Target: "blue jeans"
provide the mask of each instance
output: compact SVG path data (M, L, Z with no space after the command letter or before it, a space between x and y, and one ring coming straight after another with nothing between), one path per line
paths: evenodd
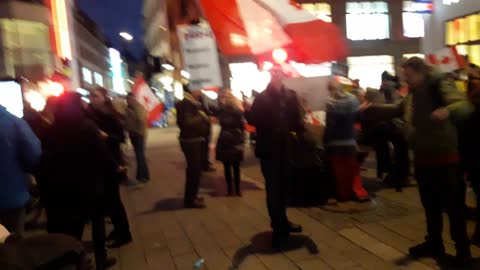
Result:
M145 155L145 137L141 135L134 134L130 134L130 139L134 149L136 158L137 166L137 168L136 179L140 181L146 182L150 179L148 166Z

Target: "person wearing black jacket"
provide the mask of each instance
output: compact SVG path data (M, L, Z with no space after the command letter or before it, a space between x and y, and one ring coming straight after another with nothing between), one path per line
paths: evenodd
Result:
M480 201L480 164L478 156L480 152L480 124L480 72L477 68L477 72L469 76L468 91L468 97L470 102L474 105L475 109L473 113L466 119L460 122L459 127L459 145L462 162L462 166L467 175L467 180L470 182L476 196L477 203L476 212L476 228L472 240L472 244L480 246L480 209L479 205Z
M121 148L121 144L125 141L125 134L124 129L119 117L107 95L107 90L103 88L98 88L91 91L90 97L91 101L89 108L89 115L94 121L102 132L106 142L108 149L112 155L116 164L117 170L108 175L106 188L105 192L107 205L107 214L110 216L114 229L107 238L108 241L112 241L110 247L118 247L132 242L132 237L130 232L128 219L120 194L120 183L123 177L119 170L124 164Z
M180 144L187 163L186 174L186 178L184 198L184 206L187 208L202 208L206 207L204 200L198 197L199 186L202 171L205 159L203 148L206 142L206 138L210 132L209 129L210 128L209 117L205 112L200 101L202 95L201 91L191 91L185 86L184 99L176 104L177 116L177 124L180 129Z
M243 150L245 137L244 132L244 126L243 113L239 106L235 97L229 92L228 92L217 113L218 120L221 127L221 131L219 137L216 148L216 159L222 162L224 166L225 179L228 187L228 196L232 196L235 192L236 196L241 196L240 185L240 163L243 159L244 150Z
M92 234L97 270L105 269L114 264L116 259L107 259L107 253L105 248L104 197L105 187L108 177L116 171L116 165L104 141L101 137L98 127L87 116L80 97L77 93L68 92L58 99L54 122L45 135L44 146L45 150L39 172L42 176L43 202L45 206L47 215L47 229L49 233L57 233L69 235L81 241L85 223L91 220L92 224Z
M276 248L284 246L288 241L291 232L302 232L301 226L291 223L288 219L286 213L287 201L289 165L288 152L288 143L293 133L300 133L304 132L304 114L299 101L295 92L286 88L282 81L285 76L280 67L274 67L271 71L271 81L266 90L257 96L250 110L247 110L245 114L248 122L256 128L257 132L257 142L255 150L255 154L260 160L262 173L265 179L266 184L267 206L271 221L271 226L273 230L272 246Z

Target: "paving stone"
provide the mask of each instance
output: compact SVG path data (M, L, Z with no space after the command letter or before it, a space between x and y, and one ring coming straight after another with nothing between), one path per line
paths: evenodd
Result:
M194 265L197 261L201 259L201 257L196 253L188 253L186 254L181 255L177 256L174 256L173 260L174 260L176 267L177 270L190 270L194 269ZM207 269L204 263L198 269L206 270Z
M191 253L194 251L193 246L191 242L188 238L178 238L174 239L169 239L168 242L168 247L172 256L177 256L186 254Z
M346 229L341 231L340 234L356 244L361 247L380 258L388 262L391 262L395 264L406 259L406 254L402 253L388 245L376 239L360 230L356 228ZM426 265L413 261L408 264L409 269L434 269Z
M334 269L327 265L326 263L319 259L313 259L309 260L306 260L298 262L297 264L300 270L318 270L320 269L325 270Z
M146 251L146 259L148 267L149 270L176 270L175 264L171 255L168 249L158 248L154 248L156 249L150 249Z

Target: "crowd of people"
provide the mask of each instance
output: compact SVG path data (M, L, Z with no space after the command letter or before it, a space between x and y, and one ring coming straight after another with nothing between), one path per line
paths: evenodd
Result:
M89 104L85 103L78 93L68 91L58 97L50 97L42 113L27 111L24 120L15 117L0 106L1 163L0 168L0 222L9 232L19 236L24 235L25 217L25 210L30 198L30 191L35 182L39 192L40 205L46 212L46 228L48 233L54 235L67 235L79 241L83 238L85 224L91 223L96 269L106 269L115 264L115 259L107 256L107 248L118 248L132 241L127 215L120 194L120 184L124 182L130 185L140 186L149 181L149 174L145 155L146 113L142 106L130 95L127 99L128 106L126 115L119 114L113 106L107 90L103 88L90 89ZM126 140L127 132L136 153L137 167L136 179L127 179L127 161L123 154L122 147ZM105 222L107 216L113 225L113 229L107 236ZM35 181L27 181L26 173L34 176Z
M470 243L480 245L480 208L477 208L477 227L472 239L467 236L466 179L470 183L480 202L480 167L476 155L480 150L478 123L480 119L480 69L472 64L465 71L468 76L467 94L460 93L451 77L437 73L420 58L414 57L403 63L403 80L384 72L380 91L369 89L363 91L357 86L351 91L347 91L334 76L328 82L329 99L326 103L326 124L323 128L321 148L307 135L311 130L305 120L305 108L296 93L283 85L285 75L280 67L275 66L270 70L271 80L265 91L256 95L253 104L242 103L227 90L219 98L218 106L206 107L200 91L193 91L185 86L184 99L176 103L180 145L187 164L184 198L185 208L206 208L205 200L198 195L202 171L214 171L210 162L211 117L215 117L222 128L216 146L216 159L223 164L228 196L242 196L240 164L244 158L245 128L248 124L255 129L255 149L265 181L267 207L273 231L272 246L281 249L288 241L291 233L302 232L302 226L291 222L286 213L289 196L293 164L299 162L293 152L292 141L301 142L310 153L318 154L318 149L323 149L329 173L324 175L327 179L314 179L333 183L325 186L327 197L340 201L354 200L363 203L370 201L370 197L362 182L360 167L363 157L359 153L359 145L370 145L376 153L377 176L399 191L409 183L410 169L409 149L413 150L413 162L422 204L425 210L427 233L425 242L410 249L410 255L417 257L430 256L440 258L444 256L442 213L447 212L459 264L467 263L471 260ZM90 104L85 104L78 93L68 92L59 97L49 99L44 110L37 114L26 114L25 121L14 116L0 106L0 184L0 223L18 236L24 234L25 209L30 197L30 187L25 178L26 172L34 176L38 186L41 205L46 209L48 233L68 235L80 241L87 221L91 223L97 269L106 269L116 262L107 256L106 247L117 248L132 241L128 219L120 195L120 185L123 181L138 188L150 180L145 153L147 129L145 111L132 94L127 95L128 106L125 115L119 114L114 108L105 88L90 89ZM126 140L127 132L136 155L137 171L135 180L128 179L126 162L121 147ZM113 230L107 237L105 229L105 216L111 219Z
M470 243L480 244L480 210L477 210L477 229L471 241L467 235L466 226L467 211L465 199L466 189L465 174L480 201L478 154L479 146L480 69L473 65L462 71L468 75L468 85L466 94L460 92L451 78L456 75L438 73L422 59L415 57L403 63L403 80L386 72L382 76L382 84L379 90L368 89L363 91L357 87L349 92L333 77L328 84L330 98L326 106L326 123L323 134L323 145L333 185L329 195L339 201L355 200L361 203L370 201L370 196L363 186L360 174L360 163L365 156L359 155L359 144L371 146L376 153L378 178L399 191L409 183L410 169L410 149L412 150L414 169L427 222L427 234L425 242L410 249L410 254L417 257L430 256L439 258L445 255L442 233L442 214L445 209L449 217L452 235L457 251L456 259L459 264L467 264L471 260ZM309 132L304 120L305 112L295 92L286 88L282 83L284 75L280 68L274 67L271 71L271 81L266 90L256 96L253 105L238 106L227 97L220 102L219 117L222 128L217 148L217 159L223 162L229 195L233 194L231 168L234 172L235 186L238 187L239 165L243 155L243 132L242 115L249 124L255 127L255 154L259 159L266 186L267 206L273 231L272 245L279 248L288 241L291 232L302 232L302 227L291 222L286 214L292 163L291 141L293 137L297 140ZM181 132L180 140L188 163L185 202L185 207L205 207L203 200L197 196L203 158L201 151L208 127L209 117L202 106L200 92L192 91L178 107L178 122ZM329 181L329 179L315 179L319 181Z

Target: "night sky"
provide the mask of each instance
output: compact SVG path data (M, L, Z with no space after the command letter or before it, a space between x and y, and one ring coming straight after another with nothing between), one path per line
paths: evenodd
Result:
M116 48L121 48L121 37L117 34L123 31L128 32L134 36L134 40L130 42L127 46L129 50L137 59L141 57L143 50L143 26L142 28L143 19L142 10L143 0L76 0L77 6L81 8L91 19L98 23L103 32Z

